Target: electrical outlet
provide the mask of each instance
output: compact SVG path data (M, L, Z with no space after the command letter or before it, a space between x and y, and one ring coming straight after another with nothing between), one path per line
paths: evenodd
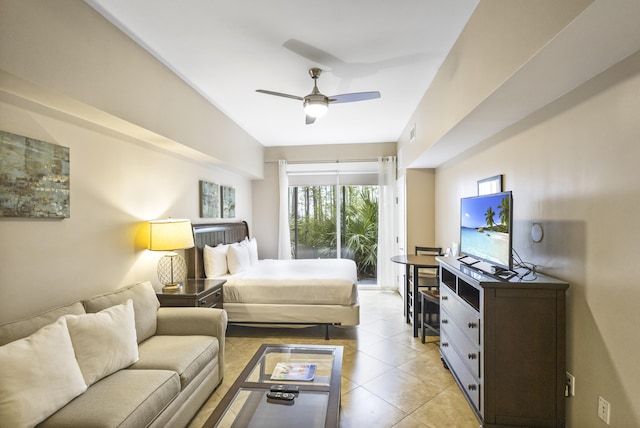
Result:
M606 400L601 397L599 397L598 404L598 417L603 420L606 424L609 424L610 418L610 404Z
M566 397L570 397L575 396L575 377L571 374L568 372L566 372L566 384L565 395Z

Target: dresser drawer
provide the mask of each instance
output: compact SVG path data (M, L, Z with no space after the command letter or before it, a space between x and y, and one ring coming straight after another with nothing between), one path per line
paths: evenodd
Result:
M459 385L462 390L473 404L478 412L480 412L481 383L474 377L461 359L455 348L451 344L450 338L441 329L441 345L440 349L443 357Z
M481 369L481 356L479 346L469 339L469 337L462 332L456 323L452 321L451 315L443 308L441 308L441 332L444 331L449 341L450 345L454 347L461 359L474 376L476 378L480 379Z
M440 287L441 299L441 308L447 311L452 319L458 326L463 333L477 345L480 345L480 320L478 312L472 309L456 295L446 287Z

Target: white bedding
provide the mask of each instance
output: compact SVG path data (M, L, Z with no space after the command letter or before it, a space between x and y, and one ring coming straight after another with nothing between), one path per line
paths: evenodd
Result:
M254 264L247 270L231 275L223 276L228 281L223 285L224 295L224 303L281 304L338 305L354 305L358 302L357 289L357 269L354 261L347 259L297 259L293 260L261 260Z

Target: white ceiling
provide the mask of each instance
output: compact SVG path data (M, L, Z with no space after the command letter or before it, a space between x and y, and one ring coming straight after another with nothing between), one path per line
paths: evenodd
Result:
M264 146L393 142L397 140L441 64L477 5L478 0L397 0L393 1L367 0L325 0L318 2L295 0L182 0L85 0L93 7L177 74ZM351 92L381 91L381 99L331 105L327 115L306 126L301 101L256 93L256 88L302 96L311 92L313 83L307 72L313 66L325 70L318 82L319 90L327 96Z

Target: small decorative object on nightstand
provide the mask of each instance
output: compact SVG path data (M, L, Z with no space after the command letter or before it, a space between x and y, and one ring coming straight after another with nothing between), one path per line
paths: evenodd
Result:
M182 307L205 307L222 309L223 305L223 294L222 287L226 280L210 279L187 279L184 284L180 289L173 291L167 291L163 289L162 293L156 293L161 306Z
M173 251L190 248L194 247L194 241L191 223L189 220L167 219L167 220L149 221L149 249L155 251L169 251L166 255L161 258L158 264L158 277L160 281L164 286L162 291L175 291L179 289L181 283L185 279L187 270L185 259Z

